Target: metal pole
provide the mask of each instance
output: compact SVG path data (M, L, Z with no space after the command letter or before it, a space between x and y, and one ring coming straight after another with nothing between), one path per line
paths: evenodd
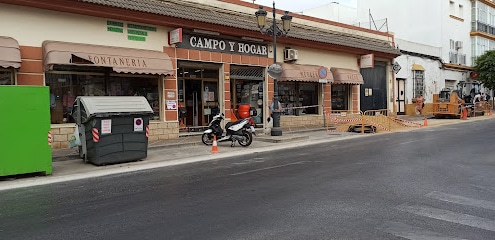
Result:
M273 110L272 114L273 120L273 126L271 130L271 136L282 136L282 130L280 127L280 117L281 113L280 112L279 99L278 92L279 92L277 79L274 79L274 84L273 105ZM273 36L273 46L274 64L278 63L277 62L277 56L276 45L277 31L278 29L276 23L276 14L275 1L273 1L273 6L272 10L273 16L272 30Z

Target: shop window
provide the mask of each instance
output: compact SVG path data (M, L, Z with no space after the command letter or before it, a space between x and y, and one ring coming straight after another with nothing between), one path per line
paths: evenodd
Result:
M300 82L289 83L283 82L285 83L279 83L279 98L283 108L284 108L283 113L286 115L317 114L318 114L319 105L318 100L318 87L319 83L298 83Z
M242 80L232 79L232 88L231 92L234 105L231 108L238 109L240 105L244 104L248 104L255 109L257 114L253 116L253 118L256 124L262 124L263 114L263 82L258 80Z
M339 84L337 85L332 85L332 92L331 96L332 106L332 110L348 110L348 102L350 94L349 95L350 89L350 85L343 84Z
M13 70L7 69L0 69L0 85L12 85L14 82L14 77Z
M158 82L156 77L139 76L129 75L123 75L111 74L107 82L107 91L109 96L144 96L148 101L154 113L152 120L158 120L160 115L160 106L158 86Z
M47 73L45 77L46 84L50 89L51 123L68 123L75 122L71 115L73 102L77 96L142 96L146 97L154 111L153 119L159 119L159 104L158 79L156 76L141 76L118 74L88 73L54 72Z

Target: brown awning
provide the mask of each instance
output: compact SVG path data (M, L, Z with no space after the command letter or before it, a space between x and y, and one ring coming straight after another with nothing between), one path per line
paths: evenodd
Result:
M364 81L362 76L359 71L350 69L338 68L333 68L333 67L329 70L331 70L334 80L334 84L364 84Z
M293 81L306 82L327 83L325 82L332 83L333 81L333 75L329 72L328 68L321 66L307 65L293 64L289 64L283 63L285 64L281 64L283 71L281 77L276 80L281 81Z
M74 43L50 41L44 41L43 46L44 70L52 70L54 65L68 65L91 66L111 67L115 72L126 73L159 74L168 75L173 75L174 71L170 57L165 53L157 51L105 46Z
M9 37L0 36L0 67L7 68L11 67L14 68L20 68L21 64L21 56L18 42L14 39Z

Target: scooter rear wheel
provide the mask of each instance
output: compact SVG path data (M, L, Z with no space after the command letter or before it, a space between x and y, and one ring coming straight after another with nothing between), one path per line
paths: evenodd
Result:
M213 143L213 134L203 133L202 138L202 142L206 145L212 145Z
M238 140L239 144L244 147L245 147L249 146L252 142L253 139L252 134L252 133L247 131L243 131L243 140Z

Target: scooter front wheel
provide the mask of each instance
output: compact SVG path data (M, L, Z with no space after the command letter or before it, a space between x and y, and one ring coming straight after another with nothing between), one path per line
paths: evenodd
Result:
M203 133L202 138L202 142L206 145L212 145L213 143L213 134L209 133L211 134L207 133Z
M249 146L252 142L253 139L252 134L252 133L247 131L243 131L243 140L238 140L239 144L244 147L245 147Z

